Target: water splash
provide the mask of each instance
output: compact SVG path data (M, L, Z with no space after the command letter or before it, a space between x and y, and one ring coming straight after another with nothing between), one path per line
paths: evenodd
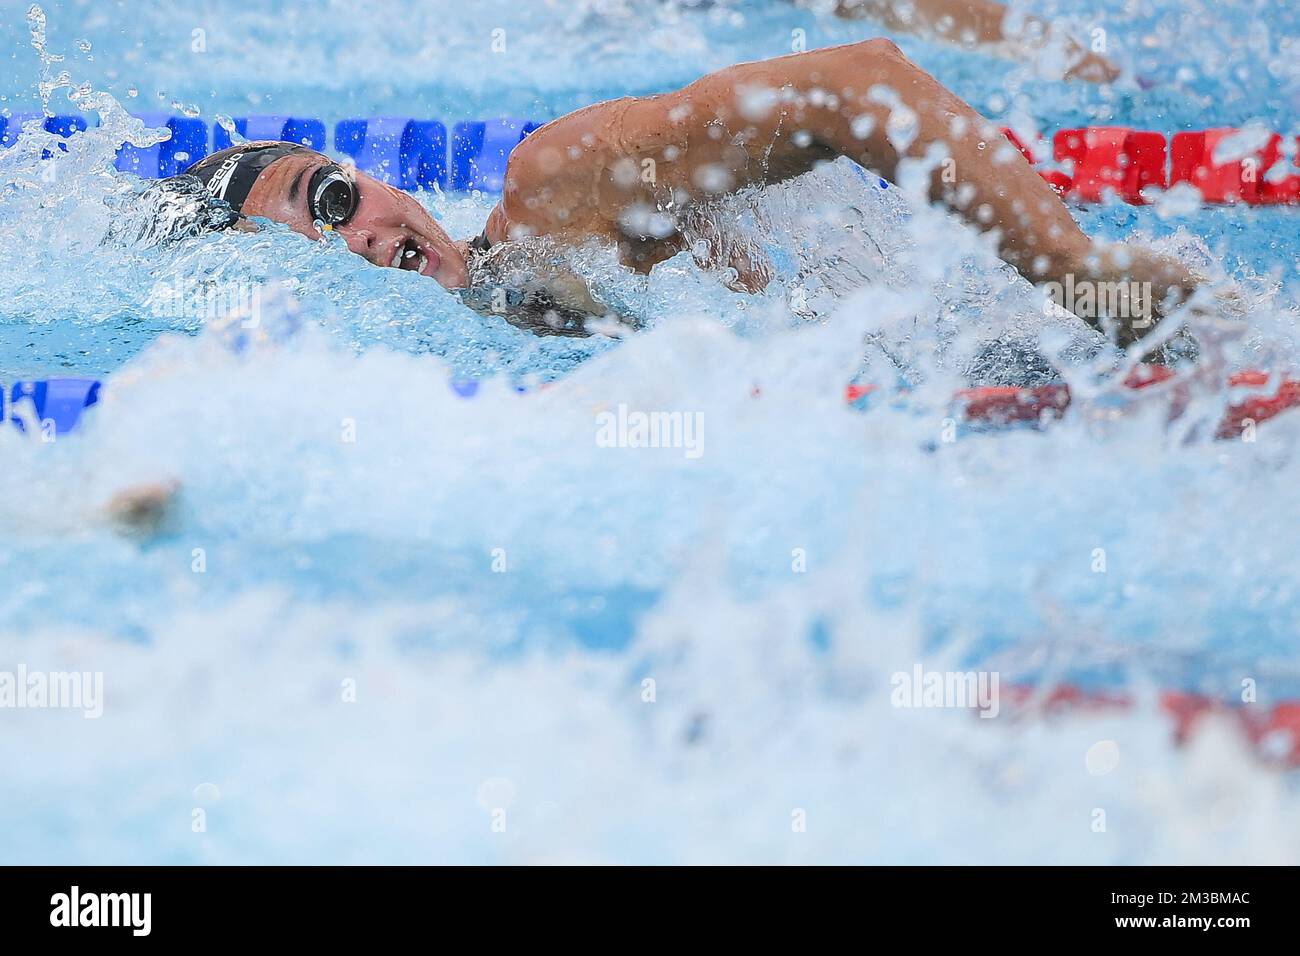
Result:
M1279 418L1250 444L1167 429L1167 395L1120 403L1114 368L1040 336L1033 294L947 218L881 192L844 167L719 210L738 253L760 252L774 267L769 290L742 297L685 254L638 278L595 249L580 263L605 295L644 310L647 329L624 339L544 340L474 313L421 276L373 268L333 242L311 243L281 227L177 242L105 241L143 186L111 168L115 142L152 137L101 85L67 86L101 123L65 142L33 129L0 156L0 380L67 369L114 373L81 435L47 444L1 429L0 660L104 671L107 702L100 724L48 710L7 714L0 739L12 758L0 780L5 860L45 862L454 861L1294 862L1300 855L1293 781L1252 761L1233 728L1213 722L1177 751L1153 702L1157 685L1224 691L1252 678L1266 703L1293 694L1300 569L1288 516L1300 510L1296 421ZM1294 256L1294 229L1277 212L1199 211L1188 218L1109 206L1083 214L1096 232L1151 241L1243 286L1251 304L1246 340L1224 342L1220 361L1294 372L1295 292L1270 266ZM1064 721L979 721L964 712L892 708L888 675L920 662L1133 687L1133 711ZM1085 399L1046 432L946 435L952 387L1028 371L1008 341L1020 333ZM706 453L599 446L595 416L617 406L702 413ZM149 544L123 542L97 516L114 489L173 477L183 488L175 527ZM586 3L574 45L551 50L544 81L524 60L505 68L548 107L565 101L553 57L635 44L608 28L616 8ZM736 49L714 39L712 21L686 21L682 49L632 75L654 85ZM373 73L348 73L377 48L364 23L313 96L365 78L367 102L383 100ZM455 236L476 234L490 206L482 197L421 197ZM841 386L864 368L874 382L911 381L863 415L844 408ZM210 300L209 290L259 292L259 311L199 315L168 303ZM285 76L340 39L324 17L286 61L263 61ZM276 13L231 6L231 22L269 49ZM178 90L186 74L163 54L130 80ZM1197 381L1196 421L1229 396L1218 380ZM453 20L439 49L470 51L482 31ZM1088 753L1113 740L1121 760L1107 775L1088 773ZM469 401L447 386L462 373L488 378ZM752 23L789 26L775 6L747 10ZM1059 92L1069 111L1088 112L1087 92ZM95 47L127 70L111 33ZM1108 808L1111 832L1092 832L1094 807ZM185 826L196 804L208 813L203 835ZM505 834L490 829L494 809L508 814Z

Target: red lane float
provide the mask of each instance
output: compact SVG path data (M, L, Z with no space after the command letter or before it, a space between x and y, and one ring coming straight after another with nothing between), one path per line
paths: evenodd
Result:
M1072 402L1068 385L1052 384L1035 387L991 386L961 390L954 399L966 423L996 426L1041 422L1046 418L1060 418ZM1300 407L1300 381L1284 379L1273 394L1252 396L1229 406L1220 422L1215 437L1221 439L1239 437L1250 422L1256 424L1272 419L1288 409ZM1123 383L1129 389L1138 390L1168 381L1176 375L1173 371L1162 366L1144 365L1132 371ZM1231 388L1266 388L1272 377L1261 371L1244 371L1231 376L1228 383ZM856 384L845 387L844 399L848 403L856 402L876 391L879 386ZM1178 387L1171 395L1170 416L1177 417L1187 405L1188 397L1185 387Z
M1114 190L1129 204L1143 204L1148 201L1141 192L1148 188L1164 189L1167 185L1167 144L1163 134L1116 127L1063 130L1058 132L1053 140L1053 154L1057 162L1073 162L1074 172L1070 179L1069 195L1085 202L1101 202L1106 190Z
M1264 204L1295 202L1300 195L1300 177L1291 175L1272 183L1268 174L1284 157L1282 135L1274 133L1263 147L1250 151L1240 158L1220 164L1215 162L1214 154L1221 144L1241 131L1229 128L1176 134L1173 139L1171 153L1172 161L1170 183L1188 182L1200 191L1206 202Z
M1205 695L1179 690L1162 690L1158 696L1158 709L1172 721L1175 744L1186 745L1206 718L1222 717L1235 726L1261 761L1286 768L1300 768L1300 700L1284 700L1274 705L1234 704ZM956 395L963 417L970 423L997 425L1041 422L1045 417L1060 418L1071 403L1069 386L1057 384L1032 388L987 387L964 390ZM1072 714L1102 714L1133 709L1139 701L1132 695L1121 691L1089 690L1067 684L1044 688L1014 683L1002 690L1002 701L1010 716L1036 717ZM1229 407L1215 435L1221 439L1239 437L1247 421L1262 422L1300 405L1300 381L1284 379L1272 395L1253 396ZM1164 366L1144 365L1132 370L1123 384L1137 391L1172 380L1177 374ZM1228 384L1234 388L1266 388L1273 377L1261 371L1245 371L1232 375ZM844 397L848 403L856 402L879 390L877 385L847 385ZM1175 415L1187 404L1186 389L1171 393L1171 414Z
M1215 162L1215 153L1222 143L1242 131L1231 128L1176 133L1170 142L1163 133L1120 127L1092 127L1057 131L1052 142L1052 159L1072 166L1072 172L1039 169L1039 174L1060 194L1088 203L1101 202L1111 190L1129 204L1140 205L1150 201L1154 193L1184 182L1199 190L1206 204L1245 203L1255 205L1300 204L1300 177L1286 153L1283 135L1274 132L1265 145L1231 161ZM1046 160L1046 144L1041 141L1031 143L1011 128L1003 128L1004 135L1036 169ZM1274 170L1281 163L1287 165L1284 176Z
M1237 727L1260 760L1289 768L1300 767L1300 700L1285 700L1271 706L1254 704L1233 704L1205 695L1184 691L1160 691L1157 699L1159 710L1172 720L1174 740L1179 745L1185 745L1208 717L1225 718ZM1084 690L1074 685L1059 685L1046 690L1028 685L1012 685L1001 690L1001 703L1014 716L1048 716L1083 713L1100 714L1134 709L1138 700L1124 692Z

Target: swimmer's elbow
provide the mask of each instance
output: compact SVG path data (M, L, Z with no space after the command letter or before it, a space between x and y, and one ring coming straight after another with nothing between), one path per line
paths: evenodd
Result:
M897 44L888 38L878 37L840 46L821 49L785 59L791 66L790 81L797 86L841 86L859 88L864 81L868 85L875 83L894 84L920 69L901 49Z
M898 45L891 39L884 37L875 37L853 45L865 55L875 58L880 58L892 60L907 60L906 56Z
M896 74L900 71L909 71L919 69L893 40L883 37L878 37L862 41L841 49L848 51L848 58L855 71L873 67L884 73Z

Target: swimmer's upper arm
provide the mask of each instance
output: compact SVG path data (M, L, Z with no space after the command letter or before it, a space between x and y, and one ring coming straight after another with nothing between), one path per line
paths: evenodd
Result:
M872 83L904 78L906 62L888 40L871 40L847 46L724 68L672 93L646 97L630 97L596 104L552 121L530 135L511 154L501 206L510 229L549 233L615 232L629 204L640 202L686 204L760 182L773 182L797 176L841 152L822 141L803 142L793 134L813 123L805 108L781 100L782 94L803 95L823 82L829 87L843 86L849 74L862 90ZM838 116L828 112L825 119L843 125Z
M897 158L878 124L859 137L852 134L852 120L864 110L849 105L877 87L903 88L911 83L917 69L890 40L878 38L857 43L728 67L706 76L656 103L658 116L646 116L647 107L636 110L639 129L656 122L672 131L661 138L679 147L661 172L668 183L697 200L755 184L771 184L804 174L820 163L845 155L888 176Z
M607 224L601 214L600 181L605 170L616 161L616 150L609 142L608 133L632 98L597 103L549 122L525 138L511 153L505 177L502 199L490 222L489 239L518 238L522 235L567 233L584 234L606 231ZM500 237L491 235L492 227L506 233Z

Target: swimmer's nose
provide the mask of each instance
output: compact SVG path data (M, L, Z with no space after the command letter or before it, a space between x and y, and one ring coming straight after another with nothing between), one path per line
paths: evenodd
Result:
M349 250L375 263L374 252L376 245L376 235L368 229L347 230L345 237Z

